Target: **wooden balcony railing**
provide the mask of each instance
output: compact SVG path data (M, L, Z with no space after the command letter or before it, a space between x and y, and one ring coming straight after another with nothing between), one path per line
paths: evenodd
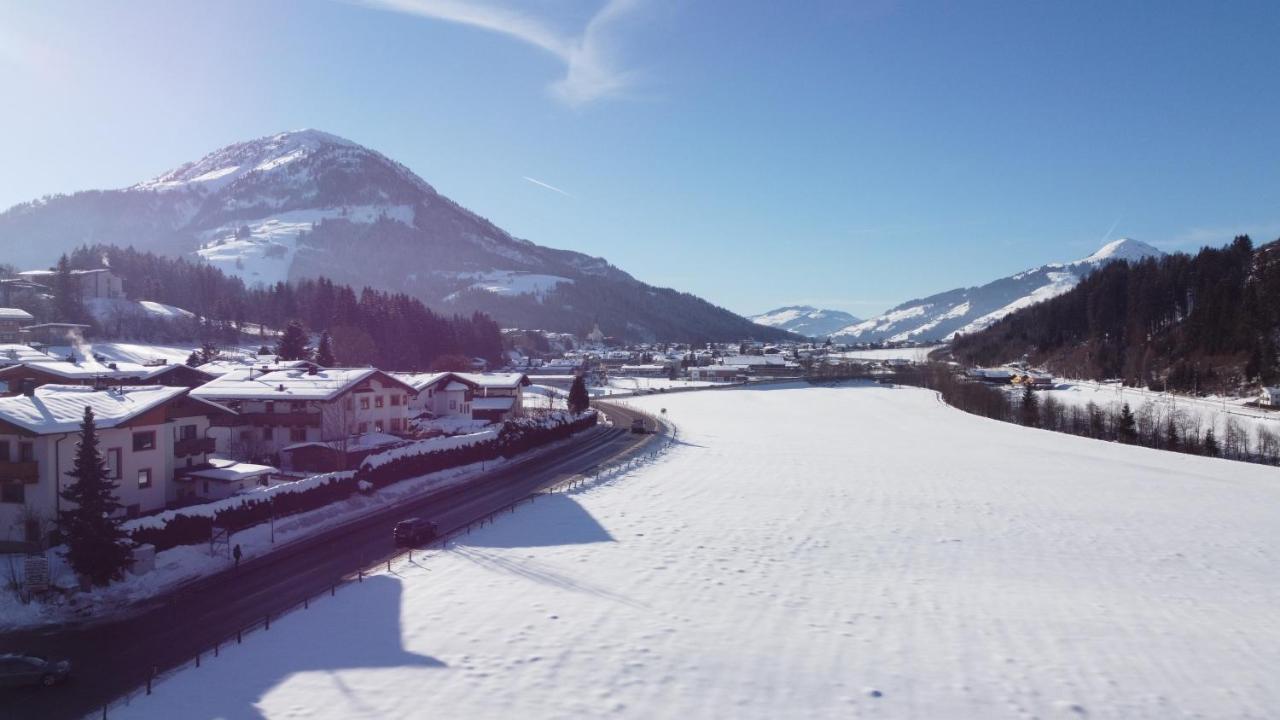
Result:
M25 484L36 484L39 480L39 467L37 461L0 461L0 482L21 482Z

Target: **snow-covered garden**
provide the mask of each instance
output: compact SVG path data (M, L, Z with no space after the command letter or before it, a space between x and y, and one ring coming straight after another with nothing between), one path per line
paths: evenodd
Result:
M202 665L168 679L112 717L408 718L439 714L460 717L815 718L1266 717L1280 706L1280 567L1280 472L1274 468L1119 445L987 420L942 405L929 390L859 386L835 388L796 385L646 397L630 401L653 412L663 406L680 429L678 446L655 463L604 484L544 498L440 551L324 599Z

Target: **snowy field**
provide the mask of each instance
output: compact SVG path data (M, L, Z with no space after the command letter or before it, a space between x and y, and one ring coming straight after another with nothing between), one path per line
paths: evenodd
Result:
M798 386L644 397L630 402L651 410L663 405L680 428L680 445L654 463L604 485L544 498L465 538L465 542L343 590L223 651L221 657L174 676L112 718L413 718L438 715L471 718L1125 718L1264 718L1280 708L1280 470L1106 443L976 418L944 406L925 390L875 387L814 388Z
M929 346L859 350L833 354L834 357L840 357L852 360L880 360L903 359L915 362L923 362L927 361L929 353L942 345L929 345Z

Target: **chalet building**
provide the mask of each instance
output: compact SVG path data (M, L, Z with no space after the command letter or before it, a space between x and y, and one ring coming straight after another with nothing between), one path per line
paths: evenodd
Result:
M29 313L21 309L0 307L0 344L15 344L21 342L25 335L24 329L34 323L34 317Z
M523 388L532 384L525 373L470 373L446 372L442 373L400 373L395 376L415 388L416 394L409 406L410 418L436 419L454 417L495 422L523 414Z
M85 270L72 270L71 275L79 286L81 297L85 299L103 298L108 299L125 298L122 279L107 268ZM53 288L57 273L53 270L32 270L19 273L19 278Z
M410 418L437 419L448 417L461 417L465 419L472 419L472 403L476 387L473 383L461 380L458 373L442 372L440 373L394 373L396 377L414 389L414 394L409 403L408 412Z
M471 416L477 420L485 420L489 422L501 422L511 417L523 415L523 388L531 384L529 377L522 373L486 373L482 374L462 373L453 373L456 378L472 387Z
M46 385L17 396L0 398L0 542L44 543L55 524L58 511L66 507L59 493L74 480L65 474L73 467L79 430L85 407L94 409L100 449L110 478L116 482L118 499L130 516L162 509L180 502L179 489L174 482L175 472L207 465L215 443L209 435L212 421L232 414L226 408L191 397L187 388L159 386L118 387L102 390L76 385Z
M342 443L352 436L373 433L397 434L406 431L410 403L417 391L401 379L374 368L328 368L306 367L262 373L237 371L227 374L191 391L192 396L226 405L239 414L215 430L221 452L238 459L275 457L284 447L307 442Z
M1259 405L1270 407L1280 407L1280 387L1263 387L1263 388L1258 400Z
M184 365L163 363L140 365L133 363L104 363L93 360L72 362L42 355L42 359L28 359L0 369L0 382L8 388L0 394L7 395L18 394L25 387L37 387L50 384L104 387L108 385L161 385L190 388L198 387L212 379L209 375Z

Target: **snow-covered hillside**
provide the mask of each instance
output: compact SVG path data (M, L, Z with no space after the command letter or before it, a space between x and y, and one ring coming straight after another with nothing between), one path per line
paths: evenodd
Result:
M546 497L467 536L449 551L420 556L325 598L164 682L112 718L412 718L438 714L469 718L987 718L1264 718L1280 706L1280 568L1280 489L1275 469L1094 441L986 420L943 406L927 390L874 387L793 388L657 395L632 402L656 412L662 406L680 427L680 445L657 463L593 489Z
M817 308L806 305L787 306L749 317L755 323L769 327L779 328L810 337L822 337L859 322L858 318L844 311Z
M1062 294L1073 288L1088 273L1111 261L1134 261L1149 257L1160 257L1163 252L1149 245L1130 239L1120 239L1106 244L1088 257L1069 263L1051 263L976 287L957 289L901 304L880 316L844 327L832 332L843 339L862 342L895 341L934 341L951 339L956 333L972 333L983 329L1017 310Z

